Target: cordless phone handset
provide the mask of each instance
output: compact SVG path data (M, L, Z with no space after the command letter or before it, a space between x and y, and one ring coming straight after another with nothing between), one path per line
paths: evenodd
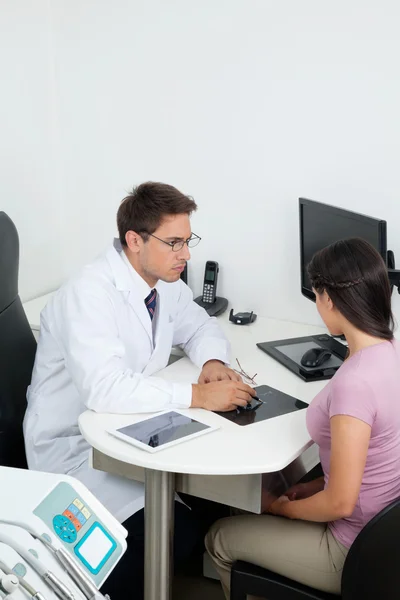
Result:
M217 283L219 268L218 263L214 261L207 261L205 268L203 291L202 302L208 304L212 304L215 302L217 293Z

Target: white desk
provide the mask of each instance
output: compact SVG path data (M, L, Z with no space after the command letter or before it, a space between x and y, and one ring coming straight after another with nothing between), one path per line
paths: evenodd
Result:
M40 314L43 309L52 296L54 292L52 292L47 294L29 301L23 304L24 309L30 325L32 330L39 331L40 327Z
M146 524L145 600L170 600L171 555L174 491L183 491L257 512L261 512L261 496L268 493L272 499L317 463L316 447L312 446L305 424L305 411L300 411L244 427L240 427L216 414L198 409L189 409L189 413L194 416L198 415L209 424L219 423L220 430L151 455L108 435L107 430L113 427L119 427L144 417L137 415L104 415L87 411L78 419L82 433L93 448L93 467L145 481ZM232 364L237 357L245 370L251 375L258 373L256 380L258 384L266 383L308 403L327 382L306 383L257 348L256 342L309 335L322 332L322 328L261 318L254 324L242 327L231 324L225 314L219 320L232 345ZM185 358L164 369L159 375L169 379L195 382L199 371ZM307 454L308 466L303 463Z

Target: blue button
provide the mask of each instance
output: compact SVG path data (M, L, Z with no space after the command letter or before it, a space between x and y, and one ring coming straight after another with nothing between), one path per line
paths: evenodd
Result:
M72 504L68 507L67 511L68 509L73 515L77 516L80 511L79 510L74 504Z
M56 533L60 538L60 539L66 543L74 543L77 538L77 532L75 527L68 518L63 515L56 515L53 519L53 526Z
M85 524L87 520L81 512L79 512L76 516L77 520L83 525Z

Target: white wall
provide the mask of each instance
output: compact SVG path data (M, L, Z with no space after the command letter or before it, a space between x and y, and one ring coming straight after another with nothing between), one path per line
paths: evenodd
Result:
M53 43L57 181L35 198L46 226L38 227L35 234L24 231L36 261L41 246L51 267L48 280L40 282L44 290L54 279L54 232L57 238L55 254L61 253L60 279L102 249L115 232L115 213L120 200L132 185L148 179L168 182L195 197L200 209L193 219L193 230L204 238L194 251L190 267L190 286L199 294L205 259L220 261L220 292L231 300L235 310L253 309L260 314L318 323L314 306L300 295L299 277L297 200L300 195L338 205L388 220L388 243L400 255L400 171L399 72L400 40L397 29L400 8L395 0L368 1L274 0L154 0L143 2L128 0L60 0L51 3ZM39 125L45 132L36 160L46 162L49 153L46 122L25 124L33 140ZM25 271L21 273L22 285L27 296L40 291ZM48 212L54 189L61 205L58 215ZM45 97L49 81L44 78L35 91ZM28 209L25 197L18 201L19 215ZM43 24L34 22L35 38ZM43 163L30 165L36 174Z
M64 268L58 239L64 234L63 223L63 206L58 185L58 171L60 163L57 159L58 149L56 118L56 104L54 94L54 58L52 37L47 0L2 0L0 6L0 65L1 79L0 114L0 209L8 213L17 226L20 237L20 292L23 298L36 296L58 285L63 276Z

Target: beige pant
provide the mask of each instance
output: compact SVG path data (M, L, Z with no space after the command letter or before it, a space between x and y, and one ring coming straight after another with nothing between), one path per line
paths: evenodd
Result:
M213 525L206 537L206 547L220 576L226 598L229 600L230 574L232 563L238 560L249 562L301 583L320 590L340 595L342 570L348 549L335 539L326 524L295 520L269 515L244 515L220 520Z

